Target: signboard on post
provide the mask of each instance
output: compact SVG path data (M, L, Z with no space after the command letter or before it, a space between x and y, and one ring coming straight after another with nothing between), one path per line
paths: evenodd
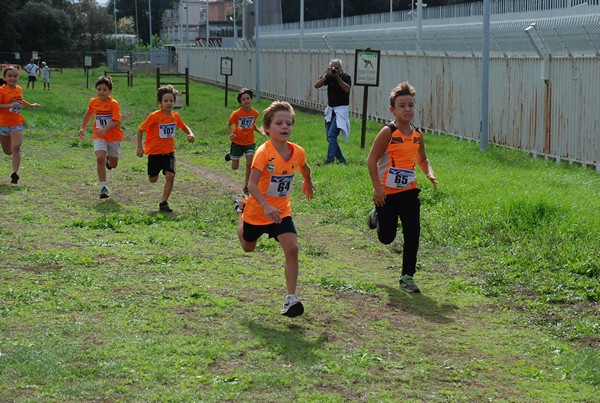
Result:
M233 59L230 57L221 57L221 64L220 68L221 74L225 76L225 107L229 106L228 105L228 77L233 74L232 73L232 69Z
M366 125L368 98L368 87L370 86L379 87L379 79L380 51L368 49L359 49L355 50L355 66L354 70L355 74L354 81L355 85L362 86L364 87L362 120L361 139L361 148L365 149Z
M86 73L86 88L89 88L89 71L92 66L92 56L85 55L84 58L84 69Z

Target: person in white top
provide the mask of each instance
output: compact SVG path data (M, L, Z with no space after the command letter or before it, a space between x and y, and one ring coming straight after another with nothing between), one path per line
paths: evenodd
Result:
M35 63L34 59L31 59L30 63L25 66L25 69L28 74L27 90L28 88L29 90L29 86L31 83L31 88L34 89L35 85L36 78L38 74L39 66Z
M42 68L41 66L42 72L44 90L46 90L46 86L48 91L50 90L50 69L46 62L42 62Z

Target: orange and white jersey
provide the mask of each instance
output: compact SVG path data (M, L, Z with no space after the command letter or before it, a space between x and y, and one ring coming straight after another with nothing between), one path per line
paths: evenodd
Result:
M417 187L417 182L415 174L415 164L418 154L419 148L423 142L423 137L420 131L413 129L409 137L393 126L389 126L392 130L391 138L386 150L379 160L377 164L378 175L381 183L385 190L386 194L391 194L413 189Z
M291 157L286 161L282 158L269 140L258 148L253 158L252 168L260 170L262 173L258 183L258 187L261 193L271 205L281 210L280 217L284 218L291 215L290 197L294 175L302 166L306 165L306 154L303 148L291 142L287 143L292 152ZM265 225L272 224L273 221L267 218L262 208L251 194L244 209L243 216L243 220L249 224L258 225Z
M124 136L123 132L120 126L117 126L101 135L96 134L97 130L105 127L114 121L121 122L120 104L114 99L109 97L108 101L102 101L98 98L91 98L88 104L88 112L94 114L94 130L93 139L102 139L110 142L123 140Z
M13 88L12 88L5 84L5 85L0 86L0 104L10 104L17 102L18 106L5 109L0 109L0 126L18 126L24 123L25 120L21 114L21 110L23 103L22 92L22 88L17 85Z
M232 141L232 142L241 146L247 146L255 143L254 134L256 123L259 113L255 109L251 109L249 112L245 112L242 107L232 113L228 121L230 124L235 126L235 129L231 132L236 136Z
M146 133L144 152L147 155L165 155L175 151L175 147L174 136L177 128L186 129L185 123L177 112L172 112L171 115L167 115L161 110L157 110L149 115L143 123L139 126L139 130Z

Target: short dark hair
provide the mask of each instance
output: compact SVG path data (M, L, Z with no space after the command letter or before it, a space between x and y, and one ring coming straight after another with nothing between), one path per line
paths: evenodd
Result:
M101 76L96 80L95 87L97 87L98 85L105 84L111 91L113 86L112 82L112 78L109 76Z
M165 94L172 94L174 98L174 102L176 99L176 95L177 91L175 89L172 85L164 85L166 86L159 87L157 90L157 102L162 102L162 99Z
M253 92L251 89L247 88L243 88L238 92L237 96L237 100L240 105L241 103L241 99L244 94L248 94L252 100L253 96Z

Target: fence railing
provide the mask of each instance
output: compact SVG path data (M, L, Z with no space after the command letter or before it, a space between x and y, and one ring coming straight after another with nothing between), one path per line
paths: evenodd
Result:
M600 58L574 55L549 59L549 79L543 80L540 76L542 61L533 54L519 57L496 55L490 59L489 142L519 149L536 155L594 166L600 171L600 115L597 110L600 100ZM416 54L388 51L381 54L380 87L369 89L368 119L381 122L392 117L387 113L389 90L402 81L409 81L417 88L415 123L433 132L446 133L462 138L478 141L480 135L481 75L481 56L449 56L435 53ZM332 56L330 52L317 51L260 50L259 54L261 67L260 96L283 100L308 108L322 110L326 103L326 92L313 88L314 81L322 74ZM198 80L224 86L224 77L220 75L218 60L222 57L232 57L233 70L229 80L229 88L256 87L255 69L255 50L187 48L191 76ZM351 94L351 116L360 117L362 113L363 88L353 87ZM336 56L343 60L346 71L353 75L354 50L338 51ZM360 136L358 127L351 127L351 136Z

